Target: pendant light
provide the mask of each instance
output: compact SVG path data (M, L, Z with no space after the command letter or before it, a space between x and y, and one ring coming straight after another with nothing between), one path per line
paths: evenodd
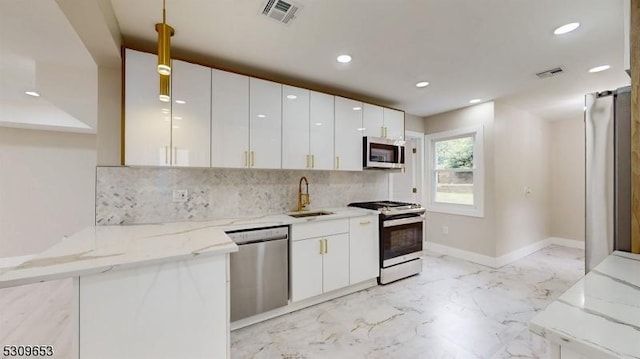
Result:
M159 100L162 102L170 102L170 76L168 75L162 75L162 74L158 77L160 77L160 89Z
M158 34L158 59L157 70L160 75L171 75L171 68L170 61L171 63L170 48L170 38L175 34L174 29L170 26L166 24L166 17L165 0L163 0L163 22L155 25L155 28Z

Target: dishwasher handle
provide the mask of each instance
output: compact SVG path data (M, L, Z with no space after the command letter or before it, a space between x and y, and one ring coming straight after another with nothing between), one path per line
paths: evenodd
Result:
M277 235L279 236L267 237L269 238L251 239L234 239L234 242L238 245L245 245L257 243L273 241L280 240L284 240L288 239L288 235Z

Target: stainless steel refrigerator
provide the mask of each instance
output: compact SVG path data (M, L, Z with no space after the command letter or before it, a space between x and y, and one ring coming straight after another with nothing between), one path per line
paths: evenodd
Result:
M625 87L612 91L588 94L585 98L585 189L586 195L585 210L585 271L588 272L605 258L614 250L631 252L631 125L630 104L631 87Z

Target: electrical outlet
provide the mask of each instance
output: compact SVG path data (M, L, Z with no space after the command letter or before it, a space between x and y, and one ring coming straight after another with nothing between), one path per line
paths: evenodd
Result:
M186 202L188 198L188 190L184 189L174 189L173 192L173 202Z
M446 235L449 233L449 229L448 226L443 226L442 229L442 233Z

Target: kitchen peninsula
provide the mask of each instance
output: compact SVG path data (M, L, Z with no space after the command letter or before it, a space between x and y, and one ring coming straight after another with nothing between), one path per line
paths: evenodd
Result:
M72 322L75 326L73 352L80 358L139 358L143 357L164 358L228 358L229 334L228 297L228 266L229 254L238 248L218 226L200 222L151 225L89 227L67 238L23 264L0 272L0 288L64 278L74 277L74 305Z
M640 301L640 255L615 251L540 313L532 319L529 325L532 332L551 341L551 359L620 358L640 358Z

